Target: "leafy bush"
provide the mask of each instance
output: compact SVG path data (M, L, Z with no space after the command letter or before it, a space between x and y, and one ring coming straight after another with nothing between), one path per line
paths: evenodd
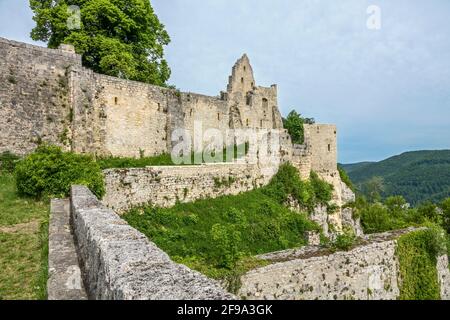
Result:
M364 197L358 197L355 206L355 211L361 218L361 222L364 229L365 233L376 233L405 228L409 226L416 226L425 225L431 223L442 226L448 233L448 203L444 201L440 208L431 202L426 202L420 205L416 208L410 208L405 199L401 196L388 197L383 203L368 203Z
M443 222L442 223L443 227L446 231L446 232L450 234L450 198L448 198L442 202L441 206L442 214L442 218Z
M302 181L299 175L298 170L289 163L286 163L280 166L278 173L274 176L270 182L263 190L264 193L276 200L281 204L285 204L288 200L290 196L297 201L302 206L310 210L320 204L327 205L332 198L333 186L322 180L319 177L315 172L311 172L309 181Z
M343 250L347 251L349 250L355 245L357 238L355 234L352 230L344 230L344 232L340 234L338 234L334 242L331 243L331 248L335 250Z
M20 158L20 157L15 155L8 151L7 151L0 154L0 173L3 172L12 173L14 170L17 163Z
M328 205L328 202L332 199L333 187L332 185L321 179L319 177L316 173L312 171L310 175L310 183L313 191L314 197L314 204L317 204Z
M239 243L241 240L241 232L237 230L234 224L230 224L224 225L220 224L216 224L212 226L211 232L211 236L214 245L216 249L219 254L219 262L218 266L230 269L234 267L239 259L243 256L243 253L239 251Z
M49 196L65 197L69 195L71 185L78 184L87 186L97 197L101 198L105 193L103 177L102 171L96 162L89 156L79 155L68 152L63 152L59 147L42 145L36 149L36 151L19 162L16 167L15 172L17 187L19 194L39 198Z
M315 123L315 120L311 118L304 118L299 114L295 110L291 111L286 119L283 119L283 124L284 128L288 130L288 131L291 136L293 144L304 144L304 124L311 124Z

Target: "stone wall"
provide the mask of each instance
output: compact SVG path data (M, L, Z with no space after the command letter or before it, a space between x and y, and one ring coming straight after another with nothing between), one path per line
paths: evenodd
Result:
M168 256L142 234L130 226L111 210L104 207L86 187L78 186L73 186L71 193L71 205L73 226L86 289L90 299L107 300L210 300L233 299L232 295L224 291L218 283L182 265L174 263Z
M63 146L68 150L80 153L88 153L104 156L122 156L137 157L143 154L149 156L170 152L173 146L172 133L177 129L187 129L194 139L194 128L209 129L219 130L225 140L229 129L255 128L272 129L282 128L281 114L278 109L277 86L266 87L256 86L248 56L244 55L234 66L227 91L216 97L184 92L133 81L98 74L81 66L81 56L74 53L73 47L64 45L62 49L54 50L12 41L0 38L0 53L4 58L0 63L0 124L2 128L0 135L0 152L5 151L21 154L29 153L42 141Z
M70 148L69 138L71 129L72 114L71 109L70 85L68 78L70 66L81 66L81 57L73 52L64 50L52 50L0 38L0 99L0 152L7 151L21 155L31 152L41 142L47 142L65 147Z
M398 259L395 253L396 245L396 240L399 236L412 230L408 229L378 235L366 236L363 244L350 251L333 253L319 247L307 247L300 249L262 255L258 258L270 261L270 265L250 271L241 278L242 286L238 295L247 299L311 300L344 300L348 299L367 300L395 300L400 294L398 283ZM439 257L437 266L441 288L441 297L446 300L450 299L449 291L450 285L447 256Z
M106 190L106 194L103 200L104 204L120 213L137 206L148 204L164 207L173 206L177 201L184 202L190 202L198 199L215 198L224 195L235 195L267 184L273 174L262 172L257 165L243 164L236 164L209 164L194 166L164 166L129 169L110 169L104 171Z

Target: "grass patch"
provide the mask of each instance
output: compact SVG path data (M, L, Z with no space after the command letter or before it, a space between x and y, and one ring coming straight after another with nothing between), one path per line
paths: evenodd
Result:
M0 231L0 299L28 300L35 299L46 299L46 292L48 248L48 224L49 204L29 199L18 198L14 178L11 174L0 174L0 228L4 231ZM13 232L15 225L36 222L37 228L24 229Z
M133 209L123 217L128 223L142 232L146 235L177 262L183 263L215 279L224 279L232 277L245 270L250 266L261 263L254 260L249 260L251 256L264 253L302 246L306 244L304 235L306 231L319 230L318 226L309 220L306 215L292 212L267 195L260 189L234 196L226 196L214 199L201 200L191 203L181 203L171 208L165 209L148 207L141 209Z

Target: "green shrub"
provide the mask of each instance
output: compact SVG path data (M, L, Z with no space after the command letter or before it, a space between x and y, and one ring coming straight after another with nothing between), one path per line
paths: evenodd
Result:
M311 172L309 181L302 181L296 168L289 163L286 163L281 165L277 174L273 177L268 185L263 188L263 192L277 201L281 204L285 204L290 196L296 200L297 200L300 205L310 210L320 204L327 205L332 198L333 186L322 180L315 172Z
M4 172L11 173L13 172L17 163L20 158L20 157L15 155L8 151L7 151L0 154L0 173Z
M406 227L406 223L404 221L395 219L390 215L389 211L386 207L381 204L372 204L364 208L360 211L361 217L361 221L364 232L369 234L374 233L384 232L405 227Z
M239 251L239 244L241 240L241 232L237 230L234 224L230 224L224 225L220 224L216 224L212 226L211 233L211 238L216 249L219 254L219 262L218 266L230 269L234 267L239 259L243 256L243 253Z
M312 171L310 175L310 183L314 192L315 204L318 204L327 205L330 200L331 202L333 190L333 186L325 181L319 178L320 177L316 173Z
M294 110L289 113L286 119L283 119L283 125L285 129L287 129L289 134L291 135L292 141L295 144L304 144L304 124L314 124L315 120L312 118L304 118Z
M338 170L340 175L341 180L354 192L356 190L350 178L345 170L340 166L338 166Z
M437 262L437 257L445 252L445 241L444 234L440 228L432 227L425 230L420 230L404 235L399 238L396 251L399 261L400 275L399 282L400 294L399 298L402 300L440 300L440 288L436 266Z
M442 213L442 220L443 220L442 224L447 233L450 234L450 198L447 198L447 199L443 201L441 205Z
M355 244L357 240L357 238L355 234L352 230L344 230L343 234L338 234L334 242L332 242L331 247L332 249L337 250L343 250L347 251L351 249Z
M103 177L102 171L98 165L90 156L80 155L68 152L63 152L59 147L42 145L36 149L36 151L19 162L16 167L15 172L17 187L19 194L32 197L40 198L49 196L64 197L69 195L71 185L78 184L87 186L97 197L101 198L105 193Z

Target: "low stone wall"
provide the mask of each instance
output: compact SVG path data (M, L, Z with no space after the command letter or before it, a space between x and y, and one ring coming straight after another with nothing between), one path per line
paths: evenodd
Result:
M162 166L128 169L110 169L104 171L106 192L103 203L117 212L121 213L133 207L148 204L164 207L174 206L177 202L190 202L198 199L213 198L225 195L234 195L251 190L267 183L277 170L261 171L257 165L243 164L206 164L191 166Z
M91 299L136 300L180 300L184 299L195 300L234 299L232 295L224 291L218 283L184 266L172 262L168 255L151 242L142 234L130 226L113 211L104 207L86 187L78 186L73 186L71 192L71 206L73 225L86 291Z
M343 300L347 299L368 300L396 300L400 293L398 283L398 259L395 253L397 238L401 235L413 230L406 230L364 237L365 243L348 252L339 252L333 253L319 247L307 247L297 250L291 250L259 256L259 258L271 261L271 265L253 270L244 275L241 280L242 286L238 295L248 299L311 300ZM450 299L450 279L447 255L438 259L437 267L441 289L441 297L446 300Z

